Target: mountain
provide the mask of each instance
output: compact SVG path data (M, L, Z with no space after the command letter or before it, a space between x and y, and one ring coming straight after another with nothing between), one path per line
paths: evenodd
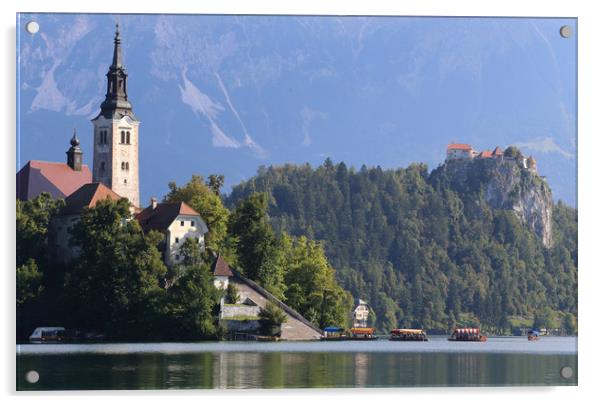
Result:
M576 34L569 39L559 36L559 26L568 25L577 33L576 19L532 18L355 17L329 16L52 14L18 14L17 39L18 64L17 85L18 138L17 171L29 160L63 161L74 126L77 130L86 164L92 164L92 118L98 114L106 89L106 76L112 56L115 22L120 24L124 63L128 73L128 93L135 115L140 121L140 191L143 204L167 191L167 182L185 183L192 175L225 174L227 189L253 176L258 165L304 164L319 165L327 156L357 167L366 164L390 169L421 160L433 168L446 157L442 145L454 140L469 143L478 149L515 145L535 156L541 173L547 176L556 198L576 207ZM39 22L40 31L32 36L22 28L30 19Z
M525 160L521 155L518 159L510 158L459 159L448 161L433 171L430 177L430 183L437 187L449 187L463 195L472 195L476 201L485 202L492 208L514 211L520 220L524 224L539 237L545 247L549 247L553 244L552 225L552 215L553 205L552 192L545 179L538 175L535 169L527 169Z
M234 187L226 201L231 207L254 192L266 192L269 197L269 213L274 229L322 240L329 261L335 266L339 282L356 297L367 299L375 313L376 326L383 331L396 327L424 327L431 330L448 330L456 324L477 324L496 331L509 330L509 319L516 317L532 318L552 311L557 316L577 313L577 211L560 202L553 205L551 192L544 179L515 160L495 161L491 159L447 162L430 172L425 164L412 164L406 168L386 169L362 166L359 171L342 162L335 165L329 158L315 170L308 164L260 168L256 176Z

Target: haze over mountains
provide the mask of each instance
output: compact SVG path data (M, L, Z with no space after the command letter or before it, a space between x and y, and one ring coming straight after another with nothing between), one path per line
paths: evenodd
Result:
M576 171L576 38L562 39L557 30L566 23L576 31L575 20L543 19L478 19L359 17L166 16L51 14L20 14L20 25L34 18L41 26L40 32L32 36L19 27L18 111L19 115L17 170L30 159L63 161L73 127L77 128L87 165L92 163L91 120L97 113L105 92L104 76L110 63L115 20L120 22L125 62L129 74L128 91L136 115L142 122L140 134L141 196L143 204L153 195L165 195L168 181L186 182L192 174L223 173L226 177L226 189L254 175L258 166L309 162L316 167L327 157L354 166L404 167L413 162L426 162L432 170L444 160L446 144L453 140L470 143L478 150L514 144L537 159L540 174L546 176L554 197L575 207Z

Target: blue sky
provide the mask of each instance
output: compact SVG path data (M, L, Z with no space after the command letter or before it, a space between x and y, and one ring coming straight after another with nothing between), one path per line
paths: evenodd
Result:
M575 206L576 168L576 39L560 37L559 27L566 24L577 30L575 19L371 17L223 16L146 15L20 14L21 25L33 18L40 23L41 31L32 36L19 29L19 110L18 169L30 159L63 161L72 129L77 128L87 165L92 163L92 126L90 121L97 113L104 95L106 71L111 60L114 23L120 21L125 63L129 73L128 92L136 115L142 122L140 131L141 199L143 204L153 195L163 197L169 181L186 182L192 174L224 173L227 188L252 176L260 165L308 162L317 166L327 157L358 167L363 164L394 168L424 161L433 169L444 160L446 144L453 140L471 144L479 150L513 144L537 158L540 174L546 176L555 197Z

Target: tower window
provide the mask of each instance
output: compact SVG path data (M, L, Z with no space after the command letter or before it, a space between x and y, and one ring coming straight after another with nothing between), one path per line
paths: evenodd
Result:
M127 179L124 179L124 184L127 184Z
M175 243L179 243L179 239L177 236L175 239Z
M125 144L126 140L126 138L125 131L121 131L121 143L124 144Z
M126 170L129 170L129 162L126 162L125 165Z
M122 162L121 165L121 169L124 170L125 170L125 162Z
M126 144L130 144L130 133L128 130L126 133Z
M100 145L107 144L107 131L103 130L99 132L99 143Z

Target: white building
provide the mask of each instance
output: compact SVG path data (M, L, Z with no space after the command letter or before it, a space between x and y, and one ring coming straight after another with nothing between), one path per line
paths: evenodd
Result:
M184 202L164 203L157 203L156 199L152 198L149 206L136 215L136 218L145 232L152 230L156 230L164 234L164 247L162 252L164 261L167 266L171 266L180 263L183 259L180 248L188 238L193 238L201 250L204 249L204 238L208 230L207 226L198 212Z
M367 327L368 325L369 314L370 310L368 304L363 299L358 299L356 308L352 311L352 319L353 327Z
M452 143L447 146L446 159L447 160L462 159L466 159L475 157L477 153L470 144L464 144Z

